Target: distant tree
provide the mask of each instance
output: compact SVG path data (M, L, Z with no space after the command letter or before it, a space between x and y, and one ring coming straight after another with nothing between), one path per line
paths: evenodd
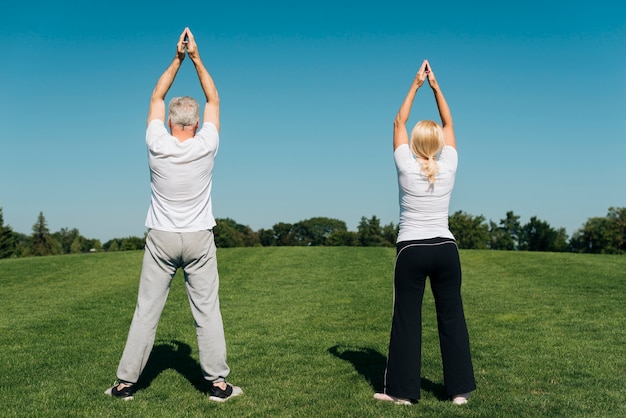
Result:
M81 236L77 228L70 229L66 228L62 228L61 230L52 234L53 238L61 244L63 253L66 254L72 253L72 246L75 240Z
M110 240L105 243L103 247L105 251L113 252L114 251L126 251L143 250L145 246L145 236L142 238L134 236L122 238L115 238ZM91 249L94 247L90 247L87 251ZM99 241L96 243L99 244Z
M231 219L227 218L225 219L216 219L217 225L213 228L215 243L218 248L244 247L245 245L243 237L237 227L237 223Z
M329 245L327 241L331 234L337 231L347 231L347 227L344 221L325 217L316 217L301 221L300 221L293 225L292 231L295 239L299 245L305 245L316 246Z
M30 240L31 240L30 236L22 233L13 232L15 247L13 257L23 257L28 256L29 249L30 245Z
M50 233L43 212L40 212L37 220L32 229L32 233L28 250L28 254L32 256L43 256L61 254L62 252L62 247L61 243L54 239Z
M513 250L518 249L519 242L519 238L521 231L520 216L515 215L513 211L508 211L505 218L500 220L498 225L490 221L489 231L491 239L491 249L500 250Z
M395 225L391 222L383 227L382 230L382 236L385 241L391 246L395 246L397 238L399 231L399 225Z
M464 249L487 249L490 242L489 227L485 222L485 218L481 215L477 216L473 216L462 211L458 211L449 217L449 227L456 239L458 247Z
M493 250L511 250L515 249L514 242L509 234L500 226L491 220L489 223L489 231L490 243L489 248Z
M238 247L249 247L261 245L258 234L255 232L248 226L240 224L229 218L216 219L217 225L213 228L216 246L221 248Z
M529 251L565 251L567 248L567 236L563 228L556 230L549 225L546 221L539 220L536 216L530 218L529 222L522 227L520 237L519 249Z
M14 234L10 226L4 224L3 213L3 209L4 208L0 207L0 258L9 258L15 254L16 246L16 242Z
M82 252L82 237L78 236L71 242L70 249L69 253L73 254L77 254Z
M99 239L81 239L81 252L100 251L104 248L103 247Z
M327 240L327 245L332 246L359 246L358 234L352 231L334 230L329 236Z
M614 207L610 207L607 216L608 219L613 222L616 235L616 241L615 243L617 251L617 254L624 254L626 250L626 207L618 208Z
M121 239L120 248L121 251L128 251L143 250L145 247L145 237L143 238L135 236L131 236Z
M275 234L273 229L259 229L257 232L257 236L259 237L259 241L262 246L266 247L271 246L275 246L276 244L276 239Z
M296 239L292 224L280 222L273 226L274 236L274 240L277 246L295 246L300 244Z
M625 236L626 208L618 208L610 207L606 217L599 217L589 218L583 226L573 234L570 243L574 251L587 253L610 254L624 254Z
M369 219L362 217L357 230L358 241L361 246L369 247L378 246L392 246L383 236L383 232L380 223L380 219L374 215Z

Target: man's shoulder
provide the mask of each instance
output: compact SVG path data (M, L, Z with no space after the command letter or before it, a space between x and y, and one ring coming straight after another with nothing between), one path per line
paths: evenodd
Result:
M165 126L163 120L156 118L150 120L147 125L148 128L152 126Z
M219 140L219 133L216 126L213 122L204 122L201 127L196 133L195 137L205 139L212 139Z

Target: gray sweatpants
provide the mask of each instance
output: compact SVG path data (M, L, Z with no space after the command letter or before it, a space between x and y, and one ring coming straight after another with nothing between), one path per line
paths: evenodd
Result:
M171 282L178 268L183 268L187 293L196 328L200 365L205 379L212 382L224 381L230 371L226 361L226 347L218 295L219 281L213 232L209 230L205 231L180 233L150 230L147 236L140 279L137 302L124 351L117 370L117 378L129 382L136 383L145 367L153 346L158 323L168 295Z

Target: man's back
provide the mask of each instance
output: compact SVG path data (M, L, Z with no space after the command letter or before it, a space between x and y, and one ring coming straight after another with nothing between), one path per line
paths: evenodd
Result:
M219 135L213 123L205 123L193 138L182 142L169 134L162 121L155 119L148 126L146 138L151 176L151 202L146 221L147 228L173 232L190 232L211 229L216 225L212 210L211 191L214 160L219 144Z

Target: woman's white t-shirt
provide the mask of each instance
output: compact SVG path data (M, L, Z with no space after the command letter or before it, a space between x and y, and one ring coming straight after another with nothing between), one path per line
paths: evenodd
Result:
M403 144L394 150L394 158L398 174L400 214L399 232L397 242L426 239L438 237L455 239L448 226L449 208L451 193L453 189L458 162L458 155L456 149L445 145L438 160L438 171L434 185L430 185L427 176L421 172L421 164L413 155L408 144Z
M165 127L163 121L157 119L151 121L147 127L146 138L151 181L151 201L145 224L148 228L172 232L193 232L211 229L216 225L212 210L211 190L214 161L219 145L219 136L216 126L209 122L204 123L194 137L181 142L170 134Z

